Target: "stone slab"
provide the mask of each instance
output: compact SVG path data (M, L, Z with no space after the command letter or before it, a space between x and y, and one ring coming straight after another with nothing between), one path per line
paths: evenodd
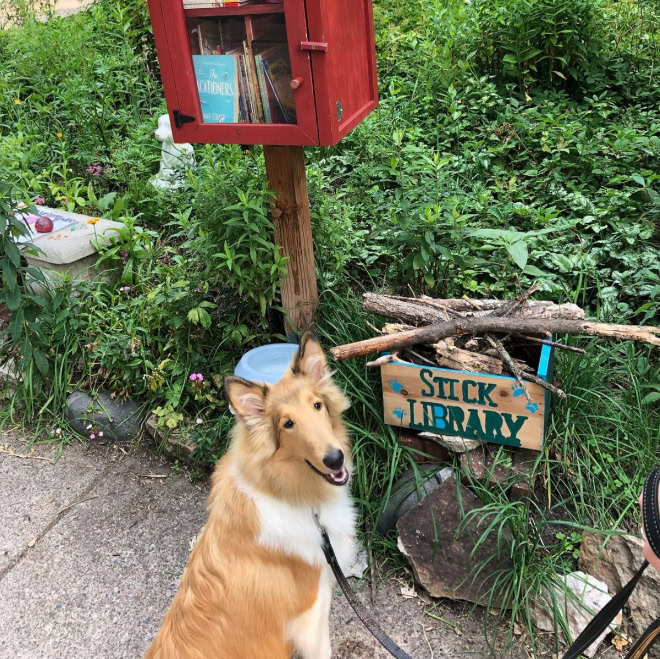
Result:
M492 600L489 592L493 585L493 576L512 568L509 545L512 539L510 531L504 527L498 540L498 529L491 531L482 543L475 549L478 540L485 530L479 515L475 515L461 528L464 516L473 511L483 507L482 502L469 490L450 477L397 521L398 547L409 560L417 582L425 588L431 596L461 600L494 606L502 606L498 593L493 593ZM493 558L500 543L500 558ZM487 560L487 569L481 569Z
M125 225L121 222L100 218L95 225L88 224L89 216L37 205L37 210L46 213L51 212L63 217L71 219L74 224L60 231L44 234L40 234L31 242L43 252L37 255L26 255L28 262L51 269L55 266L68 265L95 254L96 250L92 243L97 238L100 243L107 242L118 235L116 229L122 229Z

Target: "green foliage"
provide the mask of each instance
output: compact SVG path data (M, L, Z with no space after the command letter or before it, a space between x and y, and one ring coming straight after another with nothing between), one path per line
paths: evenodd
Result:
M557 82L580 81L589 70L597 66L601 57L602 29L602 7L599 0L478 0L471 4L470 19L474 33L468 47L475 50L475 62L483 73L494 75L503 80L513 80L522 88L527 89L540 80L551 85Z

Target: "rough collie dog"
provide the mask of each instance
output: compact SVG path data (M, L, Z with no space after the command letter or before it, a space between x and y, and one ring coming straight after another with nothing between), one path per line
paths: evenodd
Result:
M174 600L148 653L146 659L289 659L295 651L305 659L328 659L331 655L329 632L329 610L335 580L323 554L321 535L314 517L315 512L327 530L340 563L349 567L355 552L355 514L347 486L351 470L350 443L341 415L350 404L332 380L323 351L315 338L307 334L283 379L273 386L252 383L233 376L226 379L226 393L237 418L229 449L216 466L208 506L209 518L190 557Z

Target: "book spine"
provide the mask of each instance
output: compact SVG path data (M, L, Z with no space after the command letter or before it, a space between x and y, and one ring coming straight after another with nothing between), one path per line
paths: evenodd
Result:
M242 84L242 91L246 113L246 120L250 123L254 122L254 112L250 90L248 82L247 70L245 64L245 57L242 55L237 55L240 64Z
M263 64L261 55L255 55L255 65L258 81L265 122L270 124L272 121L272 117L265 82L263 70Z
M275 99L277 103L279 109L286 123L290 123L289 119L284 106L281 101L279 95L273 82L270 74L264 61L264 71L266 76L266 80L269 85Z
M255 122L260 123L264 121L263 112L258 86L258 82L256 77L256 73L252 57L250 55L250 51L246 40L244 44L246 66L251 87L254 109L255 107Z

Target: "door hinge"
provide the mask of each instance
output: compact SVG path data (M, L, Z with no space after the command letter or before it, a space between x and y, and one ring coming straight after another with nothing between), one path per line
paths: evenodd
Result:
M308 51L327 52L328 48L328 42L323 42L303 41L299 44L302 51Z
M195 117L183 114L178 110L174 110L173 113L174 118L175 126L180 129L186 123L195 122Z

